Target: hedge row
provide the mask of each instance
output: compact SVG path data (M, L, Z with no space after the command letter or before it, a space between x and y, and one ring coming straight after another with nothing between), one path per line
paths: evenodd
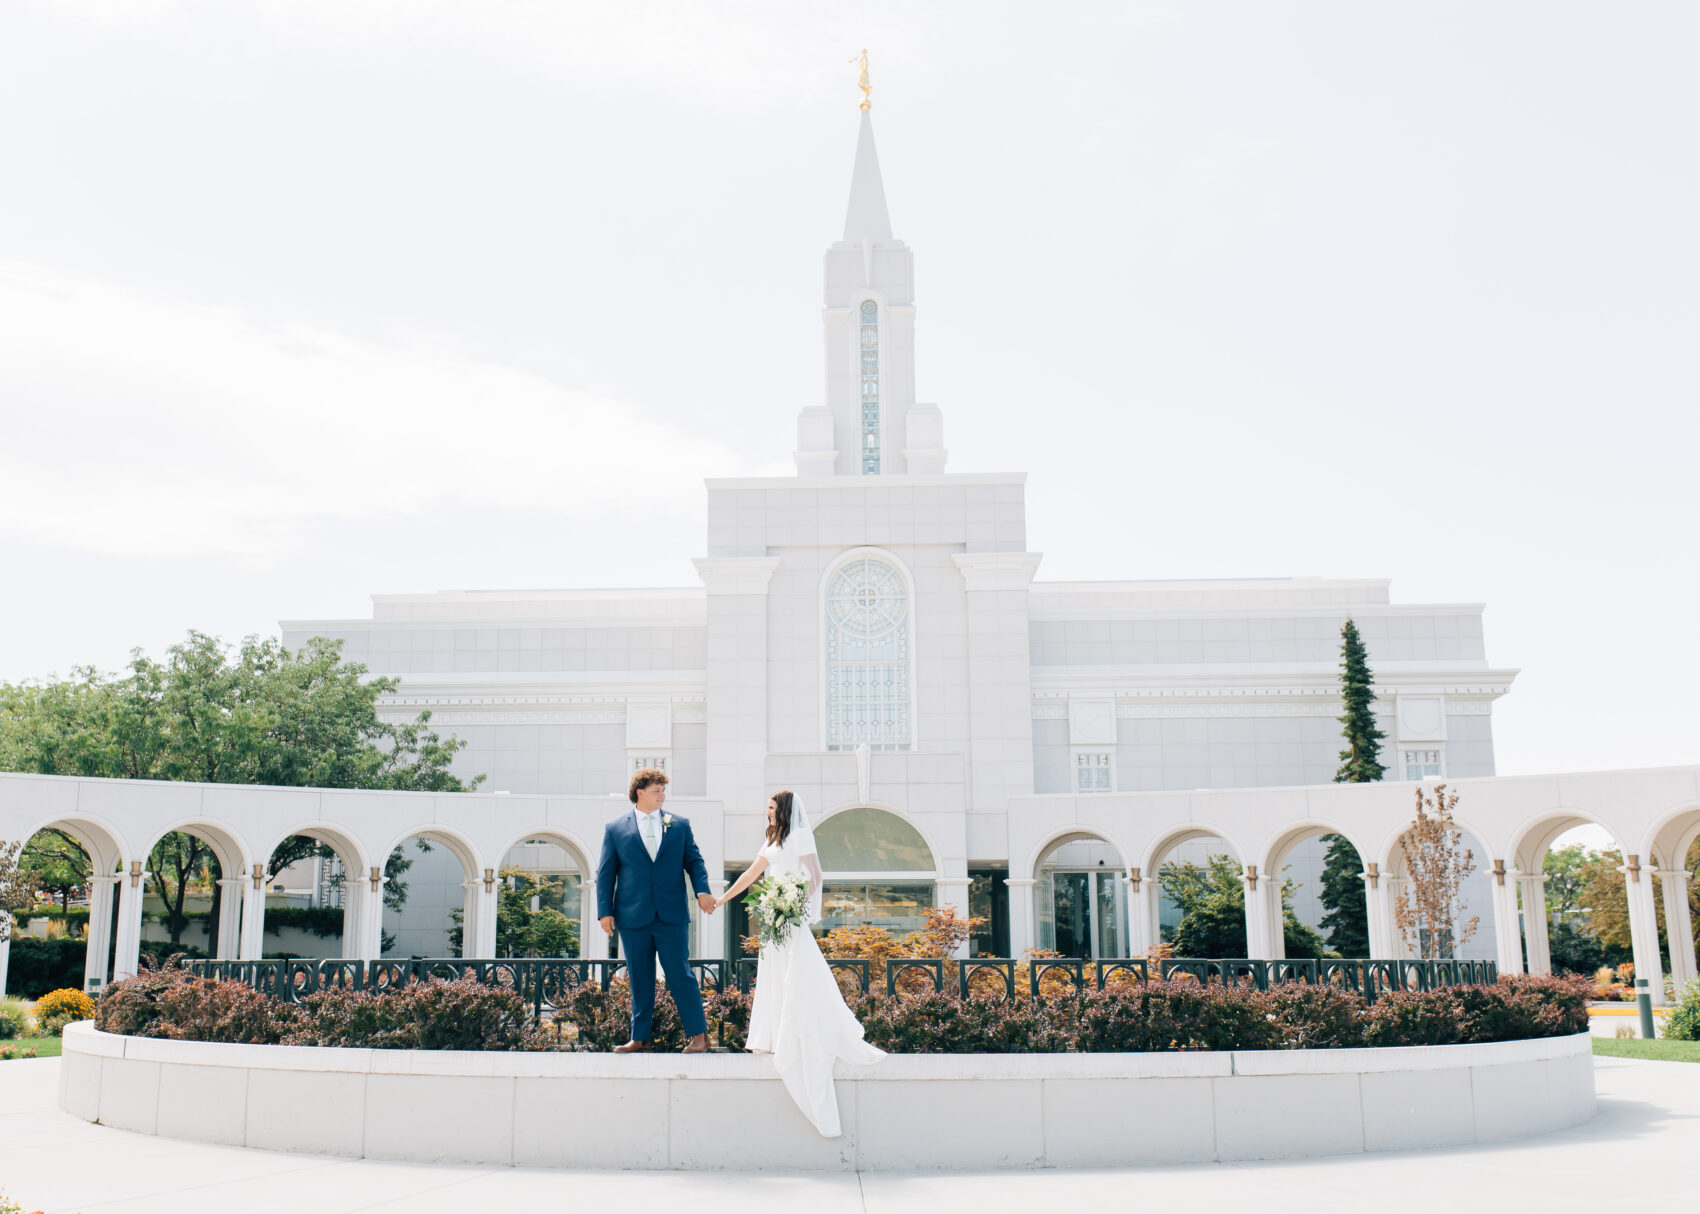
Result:
M851 997L850 1003L873 1045L897 1053L1025 1053L1326 1048L1474 1043L1567 1035L1588 1030L1585 981L1517 975L1492 984L1386 994L1370 1006L1351 991L1290 983L1268 990L1187 982L1160 982L1045 1001L1003 1001L936 993L904 998ZM98 1002L96 1026L108 1032L189 1040L413 1049L606 1051L629 1036L629 996L621 984L606 992L593 985L580 986L543 1024L533 1023L528 1003L510 991L469 980L421 982L391 991L321 990L294 1004L281 1003L240 983L196 978L174 970L148 972L111 985ZM752 996L735 991L711 992L705 1001L713 1038L731 1050L743 1048ZM660 1050L683 1048L685 1038L676 1012L664 993L657 1001L653 1039Z
M87 941L79 939L46 939L31 937L14 937L10 943L10 955L5 993L35 999L52 990L83 987L87 955ZM194 957L205 957L204 952L191 946L163 941L143 941L140 946L142 956L157 962L178 954Z

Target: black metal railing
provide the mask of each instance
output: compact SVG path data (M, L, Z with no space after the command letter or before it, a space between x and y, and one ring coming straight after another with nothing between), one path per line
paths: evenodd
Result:
M398 959L182 960L181 966L200 977L234 980L289 1003L324 989L382 990L433 978L466 978L513 990L531 1004L535 1016L561 1005L574 989L591 984L606 992L627 966L619 959L516 958L495 960L447 959ZM1491 961L1341 959L1293 960L1164 958L1158 964L1160 979L1249 986L1262 990L1288 982L1332 985L1358 993L1370 1004L1389 991L1424 991L1449 986L1491 983L1497 979L1497 966ZM1020 968L1027 967L1026 997L1061 997L1150 981L1152 964L1145 958L1044 958L1022 961L1006 958L892 958L885 963L885 995L944 991L953 966L960 996L1017 998ZM757 959L694 958L690 964L704 990L752 990L757 975ZM866 959L830 958L827 963L841 983L865 995L872 989L873 963Z

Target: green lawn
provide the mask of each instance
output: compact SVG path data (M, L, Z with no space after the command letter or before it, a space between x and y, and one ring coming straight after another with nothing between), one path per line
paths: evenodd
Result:
M33 1038L0 1040L0 1045L35 1050L38 1057L60 1057L62 1048L62 1039L55 1037Z
M1595 1038L1593 1042L1593 1053L1597 1056L1700 1063L1700 1041L1684 1041L1660 1039L1650 1040L1635 1038L1618 1039L1614 1038Z

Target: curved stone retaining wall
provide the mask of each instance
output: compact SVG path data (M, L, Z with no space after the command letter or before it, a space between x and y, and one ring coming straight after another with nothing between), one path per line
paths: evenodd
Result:
M767 1057L391 1051L193 1043L107 1035L85 1021L66 1030L59 1104L71 1114L117 1128L199 1141L373 1158L611 1169L907 1170L932 1168L1079 1167L1315 1156L1487 1142L1555 1130L1590 1119L1595 1109L1590 1035L1506 1043L1391 1049L1064 1055L901 1055L865 1069L840 1066L838 1092L845 1134L837 1140L820 1139L789 1101Z

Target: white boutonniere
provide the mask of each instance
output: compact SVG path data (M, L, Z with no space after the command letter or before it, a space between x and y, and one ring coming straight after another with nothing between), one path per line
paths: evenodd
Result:
M670 828L674 820L671 814L663 813L662 819L663 829L663 835Z

